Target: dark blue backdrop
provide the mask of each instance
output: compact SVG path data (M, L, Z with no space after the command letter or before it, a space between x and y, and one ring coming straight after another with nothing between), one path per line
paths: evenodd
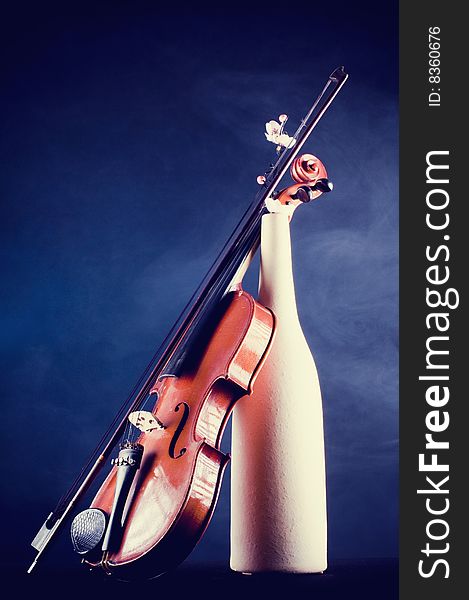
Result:
M140 372L256 192L256 178L272 159L274 147L264 141L264 122L287 111L294 128L334 68L344 63L352 76L306 148L323 159L336 186L332 195L298 211L291 228L300 317L318 365L324 396L331 559L397 556L397 219L397 4L359 1L351 5L332 0L322 6L298 6L234 15L161 14L147 5L102 4L85 14L62 9L33 14L32 9L4 19L1 124L2 265L2 469L3 535L10 539L9 561L28 561L30 539L82 464ZM189 561L227 561L229 553L229 475L211 526ZM54 555L65 564L78 564L64 539L65 552ZM247 282L255 289L254 271Z

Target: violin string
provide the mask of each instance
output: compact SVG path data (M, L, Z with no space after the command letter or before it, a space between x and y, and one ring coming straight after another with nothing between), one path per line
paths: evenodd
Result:
M223 263L228 262L235 266L230 270L235 272L244 257L251 249L246 247L251 241L253 232L258 228L263 211L263 207L258 205L253 208L251 204L237 227L241 226L241 233L235 242L230 245L229 251L226 251L226 244L212 268L219 262L218 268L223 276L217 278L215 284L208 291L206 295L204 305L212 303L214 299L226 290L221 290L224 286L228 287L231 279L226 283L226 270ZM97 447L73 483L70 489L61 499L55 512L59 512L79 487L83 475L93 464L101 449L112 432L114 432L124 416L129 413L129 403L134 400L130 410L137 409L141 402L139 390L143 387L147 387L152 374L152 369L160 353L160 348L155 353L137 382L116 415L107 431L102 437ZM234 255L230 254L232 247L236 248ZM124 433L128 426L127 418ZM199 309L199 314L205 311Z
M148 381L155 363L160 353L160 347L154 354L124 402L119 409L112 422L101 438L95 449L72 483L71 487L60 499L54 512L55 514L60 515L61 510L73 496L79 487L84 474L91 468L100 452L101 449L105 444L111 433L115 431L125 414L129 413L129 404L133 399L136 409L138 405L139 390L146 385L143 384ZM128 419L126 421L124 436L128 426Z
M72 484L68 492L60 499L55 512L59 513L79 487L83 475L93 464L101 449L110 435L111 431L115 431L117 427L122 420L124 415L129 412L129 405L133 398L135 399L131 409L137 410L139 406L138 391L143 386L145 381L148 385L148 377L151 377L152 368L159 355L159 348L155 353L124 403L120 408L107 431L102 437L97 447ZM230 246L238 246L234 257L226 253L221 262L227 261L235 264L235 268L231 271L236 271L242 259L249 252L250 248L245 247L249 244L252 237L252 231L258 228L263 211L259 212L259 206L255 206L254 211L251 205L241 220L240 224L246 217L246 223L236 243ZM214 298L220 295L222 286L228 286L231 280L226 283L226 270L225 277L222 277L216 281L216 285L207 293L206 299L206 303L212 303ZM127 418L124 433L124 438L129 426ZM220 255L224 254L223 249Z
M253 233L259 228L261 218L265 211L263 203L256 203L257 197L244 214L230 239L225 245L209 273L213 270L222 272L216 279L215 283L207 293L203 304L213 302L213 298L218 296L225 291L245 255L249 252L250 248L245 246L250 244L254 245ZM110 426L101 439L95 450L73 483L69 491L59 501L57 508L54 512L60 513L60 511L77 490L84 474L93 464L101 449L105 444L111 433L116 431L124 416L138 407L141 402L141 391L149 386L149 379L156 380L157 377L152 377L152 370L160 352L160 347L154 354L147 366L113 420ZM227 281L225 262L231 263L233 267ZM182 313L191 305L191 299ZM241 233L236 237L237 229L241 229ZM228 243L236 236L235 242ZM230 254L235 247L234 256ZM199 315L204 311L199 309ZM129 410L129 403L133 401ZM126 418L126 428L128 422Z
M209 271L208 276L213 271L220 273L206 295L204 305L213 302L214 297L220 295L220 291L223 286L228 287L232 277L227 282L225 262L231 263L235 267L231 269L233 276L245 256L251 248L246 248L246 244L252 239L252 233L260 225L260 219L264 211L263 203L256 202L258 195L254 202L250 205ZM141 402L139 390L148 387L149 379L152 379L152 371L160 353L161 345L151 359L114 418L111 424L99 442L97 447L72 484L71 489L62 496L54 512L60 513L61 509L74 494L80 485L83 475L93 464L109 436L114 432L125 415L129 414L129 404L133 401L130 410L137 408ZM183 312L191 305L192 297ZM240 235L236 236L237 229L241 229ZM235 249L234 257L232 253L234 247ZM204 311L199 309L199 315ZM126 418L126 428L128 422Z

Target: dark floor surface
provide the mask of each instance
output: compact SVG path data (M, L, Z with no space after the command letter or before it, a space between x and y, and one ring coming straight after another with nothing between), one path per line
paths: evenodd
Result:
M58 571L41 569L30 575L26 575L14 569L2 570L2 589L11 591L4 598L36 597L45 598L63 598L67 600L74 598L101 598L111 600L138 596L139 600L147 595L149 600L188 598L226 598L235 596L243 600L249 598L284 598L288 600L298 598L310 598L316 600L389 600L398 598L398 560L366 560L351 562L341 561L331 565L323 575L244 575L232 572L227 566L214 565L200 566L182 565L174 571L152 581L135 584L123 583L92 575L85 571Z

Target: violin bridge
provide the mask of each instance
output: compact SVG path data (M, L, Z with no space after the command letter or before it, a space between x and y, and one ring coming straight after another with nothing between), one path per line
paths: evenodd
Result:
M131 424L135 427L141 431L145 433L155 430L162 430L166 428L164 424L151 412L147 411L136 411L129 414L128 419Z

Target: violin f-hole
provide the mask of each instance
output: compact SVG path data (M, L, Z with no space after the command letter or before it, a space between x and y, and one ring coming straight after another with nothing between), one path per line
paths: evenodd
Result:
M179 453L175 456L175 450L176 444L183 430L188 418L190 409L188 404L186 402L182 402L177 404L175 408L175 412L179 412L180 407L183 406L184 412L182 416L178 426L171 440L169 447L169 456L174 459L178 459L184 455L186 451L185 447L181 449Z

